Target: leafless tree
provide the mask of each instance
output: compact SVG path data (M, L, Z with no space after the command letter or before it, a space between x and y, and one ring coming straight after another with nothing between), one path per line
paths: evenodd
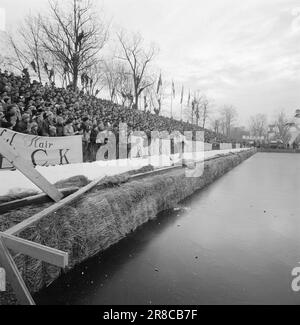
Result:
M116 99L120 101L122 106L126 106L131 109L134 101L133 88L131 73L128 69L124 64L119 64L117 65L116 76L115 84L116 88Z
M196 96L193 98L192 105L192 123L195 123L196 120L196 125L199 126L200 114L200 97Z
M129 69L130 69L133 87L134 105L137 110L139 106L139 99L144 90L151 86L153 83L150 79L150 81L146 78L147 72L149 65L154 58L156 53L156 50L154 46L152 46L148 49L144 49L144 43L143 39L140 34L133 34L129 36L125 32L117 33L117 36L121 46L121 54L118 58L128 63Z
M289 120L284 112L280 112L276 118L275 125L275 132L277 139L281 140L284 144L285 145L287 145L289 142L291 138L290 129Z
M31 67L37 75L40 82L42 82L42 67L45 62L41 38L41 22L39 17L34 17L30 15L25 18L24 24L19 28L19 32L24 48L23 54L27 62Z
M267 127L268 127L267 123L267 119L266 115L262 114L258 114L256 115L251 117L250 119L249 128L252 135L256 137L262 137L266 135L267 131Z
M199 101L200 116L202 121L202 126L204 130L205 127L210 114L210 112L212 105L212 101L213 100L209 99L205 94L201 96L198 101Z
M99 53L106 43L108 39L108 25L103 22L95 13L93 9L93 3L89 0L68 0L68 5L63 10L56 0L49 0L49 18L44 16L41 20L41 26L43 34L42 40L45 50L54 57L64 72L65 79L72 84L73 89L77 89L79 76L88 70L97 63Z
M124 104L123 100L126 96L127 95L122 96L123 90L125 89L122 89L124 79L126 78L124 76L125 72L125 68L122 63L118 62L117 60L113 58L106 61L103 66L103 83L108 91L109 95L111 101L117 101L118 97L119 94L121 99L122 104ZM124 92L127 93L127 90Z
M8 39L9 45L11 49L11 55L9 55L10 59L6 62L8 66L10 66L20 72L22 72L28 64L28 62L27 58L23 55L22 51L18 46L16 41L14 37L10 34L9 36L8 34Z
M237 113L236 109L232 106L225 106L221 109L220 113L221 115L221 125L222 133L228 137L230 137L232 127L237 117Z
M39 16L28 15L17 31L14 35L10 34L8 38L11 55L11 61L10 59L11 66L20 71L22 71L25 69L31 69L37 76L39 81L42 82L43 77L46 73L48 79L50 80L52 68L51 70L50 66L46 72L44 69L47 59L43 48L41 39L42 35L41 26L41 21Z
M221 125L221 121L220 118L213 118L211 121L211 126L213 131L217 134L221 133L220 132Z
M81 76L81 82L83 90L87 93L91 95L97 95L102 91L105 86L104 79L105 74L103 64L99 59L98 61L96 61L94 65L93 65L87 69L85 71Z

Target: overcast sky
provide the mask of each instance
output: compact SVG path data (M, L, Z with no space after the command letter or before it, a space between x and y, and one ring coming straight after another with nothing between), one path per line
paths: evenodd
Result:
M98 0L99 4L105 8L106 16L113 19L114 25L121 26L129 30L141 32L147 41L157 43L160 49L157 65L162 69L163 77L175 81L178 95L182 84L188 89L195 90L199 89L215 100L216 107L226 104L232 104L238 109L241 123L246 124L249 116L258 113L267 113L271 118L277 110L284 109L290 114L300 107L300 0L134 0ZM6 9L6 25L8 30L13 26L17 26L18 22L29 11L35 12L46 8L47 0L0 0L0 7Z

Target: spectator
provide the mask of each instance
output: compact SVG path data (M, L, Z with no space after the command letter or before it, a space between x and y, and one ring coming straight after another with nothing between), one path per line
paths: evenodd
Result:
M68 119L65 124L64 129L64 136L71 136L75 135L75 132L73 126L73 119Z
M57 116L56 127L56 132L58 137L60 137L64 136L64 122L63 118L59 116L58 118Z
M21 118L21 121L18 122L15 128L15 131L21 133L29 134L31 130L30 115L28 114L23 114Z
M32 122L30 128L30 134L33 135L38 135L38 124L36 122Z
M5 118L4 110L2 105L0 103L0 128L8 128L12 127L12 123L11 125Z
M49 112L48 112L44 114L45 118L42 122L41 127L39 131L39 135L42 136L50 136L50 128L53 124L53 113Z
M50 127L49 125L49 136L52 137L56 137L57 135L56 127L51 125Z

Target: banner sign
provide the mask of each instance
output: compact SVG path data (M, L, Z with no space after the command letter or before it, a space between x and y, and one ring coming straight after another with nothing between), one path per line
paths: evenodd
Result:
M0 136L5 141L24 159L30 162L35 166L48 166L72 164L77 163L83 163L82 144L82 136L58 137L43 137L32 135L23 134L7 129L0 128ZM0 154L0 169L12 168L12 165L4 158Z

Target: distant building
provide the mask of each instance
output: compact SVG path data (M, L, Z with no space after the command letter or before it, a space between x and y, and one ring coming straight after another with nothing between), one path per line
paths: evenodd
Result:
M236 141L237 142L242 142L245 136L250 136L250 132L247 131L245 127L233 127L231 131L231 136L232 140Z

